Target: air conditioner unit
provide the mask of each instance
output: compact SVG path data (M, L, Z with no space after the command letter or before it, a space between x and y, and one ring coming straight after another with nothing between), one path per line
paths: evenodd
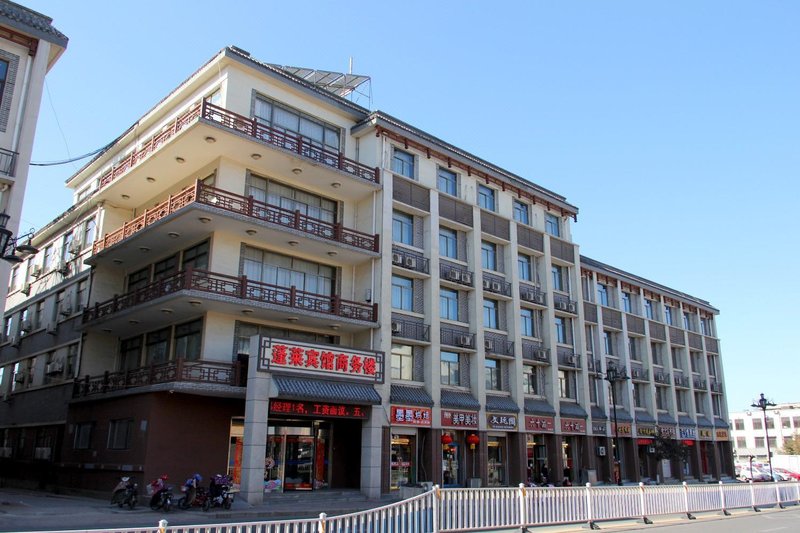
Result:
M46 333L52 335L53 335L57 334L58 324L55 322L51 322L46 325Z
M61 374L64 369L64 364L62 360L57 360L51 362L46 365L45 369L45 373L48 375Z
M31 287L30 283L24 283L21 288L20 291L21 292L27 296L30 295L31 289Z
M565 357L565 359L566 363L570 365L576 365L577 363L577 356L573 355L569 355Z
M63 316L68 316L72 314L73 310L71 306L67 304L62 304L60 308L59 313Z
M569 303L567 306L567 311L574 314L575 313L577 312L576 305L573 303Z
M496 292L500 292L501 290L501 284L498 282L492 282L491 285L491 290Z
M394 321L392 322L391 323L391 332L394 333L400 333L402 330L402 325L400 322Z
M20 325L20 330L23 332L27 332L25 333L32 331L33 327L32 322L27 319L22 321Z
M397 253L393 253L392 256L392 263L395 264L402 264L403 262L403 257L402 255Z
M457 270L453 269L454 270L449 270L447 273L447 277L449 280L456 281L460 281L461 279L461 272Z
M568 309L568 305L567 302L560 301L556 301L558 302L555 302L555 306L557 309L566 311Z
M534 358L538 360L544 361L548 360L548 354L546 350L542 349L538 349L534 351Z
M457 338L457 342L459 346L466 347L471 347L472 343L472 337L468 335L462 335Z
M468 272L463 272L461 276L461 278L462 282L466 284L471 285L473 281L472 278L472 273Z
M605 457L607 454L606 447L604 446L598 446L597 449L597 455L601 457Z
M483 289L487 289L487 290L491 288L491 281L486 279L485 279L483 281Z
M31 274L32 276L37 278L41 276L42 272L42 266L40 265L35 265L32 267Z
M412 256L409 256L405 258L405 266L410 269L414 269L417 268L417 258L416 258Z
M484 347L486 351L493 351L494 349L494 345L493 341L489 339L485 339L484 342Z

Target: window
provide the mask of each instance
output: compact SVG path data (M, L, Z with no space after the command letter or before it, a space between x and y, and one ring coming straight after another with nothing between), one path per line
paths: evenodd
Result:
M661 343L657 343L653 342L651 344L652 364L658 366L663 366L664 363L663 358L663 346Z
M145 267L128 275L127 286L128 293L129 292L135 291L145 286L149 283L150 275L150 271L149 267Z
M65 368L64 377L68 379L76 377L77 369L78 353L79 343L75 343L67 346L67 352L65 364Z
M175 358L182 359L189 361L195 361L200 359L201 350L202 328L202 320L198 319L188 323L179 325L175 327Z
M62 238L62 245L60 259L63 261L69 261L70 257L69 256L69 250L73 241L73 234L71 230L69 233L65 234Z
M499 304L496 300L484 299L483 306L483 324L485 328L499 329L499 309L498 311Z
M298 211L304 215L330 223L336 222L337 216L337 202L306 191L295 188L275 180L249 174L246 177L245 195L253 196L254 200L292 212Z
M205 241L201 243L185 250L183 254L181 269L184 270L190 268L203 270L208 268L209 250L209 241Z
M702 414L706 413L706 407L703 394L696 391L694 395L695 401L695 406L697 414Z
M635 337L628 337L628 344L630 359L636 361L641 360L638 346L639 340Z
M244 250L243 273L248 279L287 288L294 287L303 291L326 296L332 296L335 288L335 267L316 263L247 246Z
M673 325L672 310L673 309L669 306L665 306L664 308L665 316L665 322L669 325Z
M411 311L413 310L413 280L411 279L392 275L392 307L396 309Z
M3 341L8 340L11 334L12 322L12 316L8 316L4 318L3 327Z
M756 430L762 430L763 428L762 420L759 418L753 418L752 421L753 429Z
M458 259L457 242L457 232L449 228L440 227L439 232L439 248L440 256L454 259Z
M495 243L483 241L481 243L481 258L482 268L497 271L497 247Z
M711 355L708 355L707 358L708 374L711 376L717 376L715 357Z
M146 364L157 364L167 362L170 358L169 350L170 328L165 328L155 332L148 333L146 337Z
M501 390L501 383L500 370L501 364L499 361L491 359L485 359L485 381L486 389L497 391Z
M534 311L523 307L520 311L520 318L521 320L520 325L521 331L521 335L526 336L535 337L534 324Z
M77 450L84 450L91 449L92 441L92 436L94 424L93 422L84 422L75 424L73 447Z
M627 313L631 313L632 311L631 294L627 292L622 292L621 299L622 297L622 307L623 311Z
M153 264L153 280L155 281L167 278L174 274L178 271L178 257L177 254Z
M599 404L598 399L599 395L598 394L599 385L601 380L597 377L593 375L590 375L588 380L589 386L589 394L590 404L595 405Z
M745 428L743 419L734 419L734 429L736 430L743 431Z
M40 300L35 304L34 309L32 321L32 325L34 330L38 329L43 327L44 307L45 303L44 300Z
M413 380L414 361L413 354L413 347L405 345L392 345L391 352L391 376L393 380Z
M690 352L690 364L692 372L697 373L701 373L701 360L702 354L698 352Z
M133 423L133 419L122 419L118 420L111 420L109 425L108 448L113 449L121 450L130 448L130 443Z
M585 341L586 351L592 353L594 352L594 327L590 325L585 325Z
M774 429L774 419L770 417L768 417L766 421L766 426L768 430L770 430Z
M603 335L605 354L613 356L615 355L615 341L614 334L608 331L604 331Z
M524 254L518 254L518 261L519 279L522 281L526 281L533 282L533 261L532 257Z
M529 225L530 223L529 206L526 204L517 200L513 200L513 216L514 220L523 224Z
M8 61L0 60L0 102L2 102L3 95L5 90L8 73L9 64ZM10 172L7 173L10 174Z
M722 408L721 401L722 397L719 395L711 395L712 408L712 412L715 417L720 417L722 412Z
M492 211L496 211L495 191L492 189L484 185L478 185L478 203L479 207Z
M777 437L770 436L768 439L769 445L773 450L777 448Z
M657 409L662 410L668 410L669 407L668 396L669 389L666 387L656 387L656 405Z
M700 329L702 334L705 335L710 335L709 322L707 318L705 317L701 317L700 320Z
M653 301L649 299L645 299L644 301L645 317L651 320L655 319L654 314L654 303Z
M792 417L793 425L794 428L796 429L800 429L800 417Z
M559 217L549 213L545 213L545 229L546 233L556 237L560 237L560 221Z
M415 179L415 163L414 156L410 153L398 149L394 149L391 164L391 169L394 173L411 179Z
M53 245L49 245L45 247L43 258L43 270L45 273L49 271L52 266L53 260Z
M141 365L142 336L132 338L123 340L122 339L120 347L120 371L132 370L137 368Z
M673 347L671 350L672 365L674 369L683 369L682 359L680 351L678 348Z
M557 343L564 344L569 344L569 332L568 330L570 326L568 319L565 317L557 316L555 317L556 337Z
M437 171L437 185L439 191L452 196L458 196L457 179L456 173L443 168L439 167Z
M414 242L413 235L413 216L408 214L397 211L394 211L392 221L392 237L394 242L396 242L413 246Z
M782 429L791 429L790 418L788 417L782 417L781 420L781 425Z
M314 146L340 152L340 131L337 127L295 110L281 105L271 100L258 96L255 101L254 117L259 123L264 124L278 131L287 132L299 136L306 142ZM287 143L287 148L296 149L295 142Z
M568 280L566 274L568 270L564 267L557 265L553 265L551 270L552 276L553 286L553 290L563 292L568 292L569 290Z
M84 225L83 242L85 246L89 246L94 242L96 233L96 221L94 217L90 217L92 218L87 219Z
M685 413L688 412L687 397L686 398L687 391L683 390L675 390L676 405L677 411Z
M452 385L456 386L460 385L459 360L459 356L457 353L441 351L440 355L441 363L441 384L446 385Z
M746 438L744 437L737 437L736 440L736 447L739 448L746 448Z
M598 299L598 303L604 306L609 306L609 302L608 287L603 284L597 284Z
M19 268L15 267L16 268L12 268L10 275L9 290L13 290L17 288L19 281Z
M459 319L458 306L458 293L456 290L441 288L440 291L440 319L457 320Z
M764 448L765 446L765 442L764 437L756 437L755 440L755 447L758 448Z
M559 370L558 374L560 398L567 399L577 399L577 376L576 372L564 370Z
M647 406L645 389L645 385L642 383L633 383L632 389L633 393L634 407L642 408L646 408Z
M539 367L531 365L523 365L523 393L531 395L537 395L542 394L542 389L540 386L540 379L541 373Z

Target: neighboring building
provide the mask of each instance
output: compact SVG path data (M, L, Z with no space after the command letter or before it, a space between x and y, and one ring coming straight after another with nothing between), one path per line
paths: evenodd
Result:
M736 457L741 461L746 462L752 455L758 462L767 462L767 433L769 437L769 446L774 456L780 452L786 441L800 434L800 403L782 403L766 409L766 427L764 419L764 412L757 408L749 410L730 413L731 436Z
M25 244L23 238L17 243L20 220L39 109L46 74L56 62L67 46L68 38L51 25L53 19L14 3L0 0L0 215L0 256L6 261L0 261L0 279L8 279L10 268L9 263L20 261L15 254L15 244ZM7 294L7 285L0 282L0 302L4 302Z
M148 480L164 472L176 477L231 471L248 501L260 501L266 491L356 488L373 497L421 480L449 486L513 485L530 478L612 479L612 413L602 377L609 364L624 366L634 381L616 387L623 478L632 481L656 477L649 443L657 429L692 446L689 461L665 468L676 479L716 478L733 472L713 307L703 301L579 255L569 227L578 210L561 197L390 116L362 108L340 96L363 79L264 64L234 46L221 51L145 115L109 149L68 180L76 204L35 235L40 252L20 265L9 295L1 357L6 401L0 404L7 472L39 462L53 468L63 483L105 489L123 471ZM21 291L23 272L37 272L28 295Z

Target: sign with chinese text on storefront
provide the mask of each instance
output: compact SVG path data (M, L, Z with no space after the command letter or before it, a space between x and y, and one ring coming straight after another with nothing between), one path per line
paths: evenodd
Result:
M323 402L289 401L290 400L270 400L269 405L269 413L276 415L286 415L312 417L363 419L368 418L369 407L354 405L346 405Z
M392 425L432 426L431 413L431 409L423 407L407 407L391 406L391 421Z
M561 418L561 432L564 433L581 434L585 433L586 429L586 424L585 420L581 419L567 418Z
M637 425L637 436L644 437L648 437L655 436L657 432L655 426Z
M698 428L698 440L713 440L713 430L708 428Z
M544 433L553 433L555 430L554 418L547 416L539 416L525 415L525 428L527 432Z
M724 429L717 429L715 432L716 439L719 440L729 440L729 434L728 430Z
M501 414L487 414L487 425L490 429L501 430L516 430L517 426L517 415Z
M671 439L675 439L677 435L676 432L676 428L671 426L658 426L662 437Z
M474 412L448 410L442 409L441 412L441 426L472 428L470 429L478 428L478 413Z
M593 422L591 427L592 431L592 434L597 435L607 435L607 424L604 422Z
M383 364L383 353L367 351L328 345L316 345L274 338L261 338L258 370L276 373L283 372L328 377L346 377L356 380L382 383L384 379Z
M680 439L696 440L697 436L697 430L694 428L680 428L679 433Z
M614 432L617 435L621 437L628 437L632 436L632 427L631 423L618 423ZM614 425L612 424L612 430Z

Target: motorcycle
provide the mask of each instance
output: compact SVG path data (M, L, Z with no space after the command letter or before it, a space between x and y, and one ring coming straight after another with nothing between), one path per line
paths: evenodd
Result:
M231 508L235 493L232 489L232 480L230 476L224 475L215 475L211 480L208 493L203 506L203 510L207 511L212 507L221 507L227 510Z
M120 477L120 482L117 484L112 493L111 504L117 504L121 508L127 504L132 511L136 506L138 502L138 484L133 481L129 476Z
M200 474L196 473L185 482L181 489L184 494L184 496L178 500L178 507L182 509L187 509L193 506L203 507L207 497L206 490L198 485L202 481L202 477Z
M171 510L172 506L173 495L171 486L166 485L158 490L154 490L150 502L150 508L155 511L161 509L165 512L169 512Z

